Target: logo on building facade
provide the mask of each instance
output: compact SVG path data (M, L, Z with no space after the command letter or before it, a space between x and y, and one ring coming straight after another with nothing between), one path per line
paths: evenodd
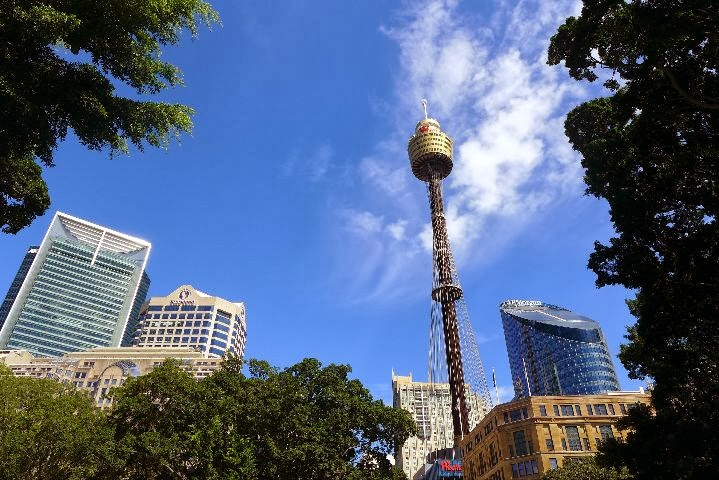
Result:
M188 298L191 294L190 290L185 288L180 291L178 295L178 299L174 299L169 302L172 305L194 305L194 300L188 300Z
M437 460L436 462L439 466L438 477L449 477L462 478L462 467L461 460L455 460Z

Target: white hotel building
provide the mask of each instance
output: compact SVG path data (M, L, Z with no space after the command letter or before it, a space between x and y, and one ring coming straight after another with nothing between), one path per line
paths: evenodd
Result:
M153 297L142 305L135 335L134 345L140 347L160 348L173 347L191 347L211 358L221 357L227 352L243 357L245 349L247 331L246 327L245 306L242 302L234 303L218 297L211 296L195 289L190 285L182 285L166 297Z

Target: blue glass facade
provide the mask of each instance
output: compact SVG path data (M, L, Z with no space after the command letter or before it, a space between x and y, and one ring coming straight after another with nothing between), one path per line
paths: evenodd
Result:
M144 270L150 247L148 243L71 216L57 212L25 276L8 312L6 321L0 330L0 348L27 350L35 355L56 356L97 347L117 347L123 343L133 310L138 311L146 296L150 281Z
M143 272L132 309L129 316L127 326L123 335L121 346L124 347L129 347L133 345L134 341L134 337L138 322L141 308L147 297L150 285L150 279L146 272Z
M517 398L533 395L564 395L597 394L620 389L614 366L603 335L597 322L563 308L537 301L510 300L502 303L500 309L515 394Z
M9 289L3 302L0 306L0 330L1 330L24 281L27 274L38 251L39 246L31 246L26 253L15 277Z

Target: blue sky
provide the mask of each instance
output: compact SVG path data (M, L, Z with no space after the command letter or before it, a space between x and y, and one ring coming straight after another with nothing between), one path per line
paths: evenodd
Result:
M183 69L186 86L163 93L161 99L192 105L196 110L194 132L169 148L108 159L107 152L88 152L70 138L56 151L56 167L44 171L54 204L45 216L16 235L0 237L0 289L8 288L27 246L41 241L53 213L59 210L150 241L153 245L148 265L152 295L167 295L183 282L232 301L245 301L248 314L247 354L285 367L307 356L353 365L354 373L378 397L391 402L390 371L426 379L432 265L429 247L429 209L424 185L411 175L405 150L407 138L422 115L419 99L428 98L430 113L455 140L455 170L445 183L449 233L486 372L495 367L503 400L509 399L511 383L498 306L506 298L536 299L560 305L601 322L612 353L616 355L630 317L623 301L632 293L618 287L598 289L585 265L594 240L607 240L612 233L605 202L584 196L580 162L563 135L563 120L569 108L602 92L596 86L573 82L563 68L545 65L548 38L567 15L578 12L578 2L565 0L493 1L338 2L298 1L215 2L224 24L165 52L165 57ZM637 389L642 383L630 380L616 360L622 388Z

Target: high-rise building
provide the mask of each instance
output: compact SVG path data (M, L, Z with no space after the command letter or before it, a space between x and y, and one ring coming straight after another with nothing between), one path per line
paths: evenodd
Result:
M639 404L650 405L650 394L640 392L610 392L598 395L551 396L532 396L496 406L462 441L464 478L468 480L507 480L517 478L538 479L545 472L560 467L565 463L596 454L601 443L610 438L624 439L628 432L619 428L616 422Z
M515 394L517 398L535 395L567 395L596 394L620 390L616 372L605 339L597 322L563 308L538 301L510 300L502 303L500 309Z
M451 451L455 445L452 408L452 400L449 383L434 383L413 381L411 376L399 376L392 373L393 406L410 412L418 427L418 435L411 437L395 451L396 465L402 468L409 479L424 478L424 474L436 459L452 456ZM465 386L465 396L467 405L468 423L472 429L485 415L489 409L483 396L471 391L469 386Z
M227 352L242 357L244 353L246 340L246 328L245 307L243 303L233 303L218 297L211 296L195 289L190 285L182 285L166 297L153 297L142 305L135 335L134 345L145 347L192 347L211 357L221 357Z
M31 246L26 253L6 295L4 300L0 307L0 330L2 328L24 280L34 260L38 250L39 246Z
M144 272L151 245L145 241L57 211L16 294L0 332L0 348L26 350L35 355L58 356L68 352L87 350L96 347L116 347L128 344L132 334L132 321L136 319L149 287L149 277Z

